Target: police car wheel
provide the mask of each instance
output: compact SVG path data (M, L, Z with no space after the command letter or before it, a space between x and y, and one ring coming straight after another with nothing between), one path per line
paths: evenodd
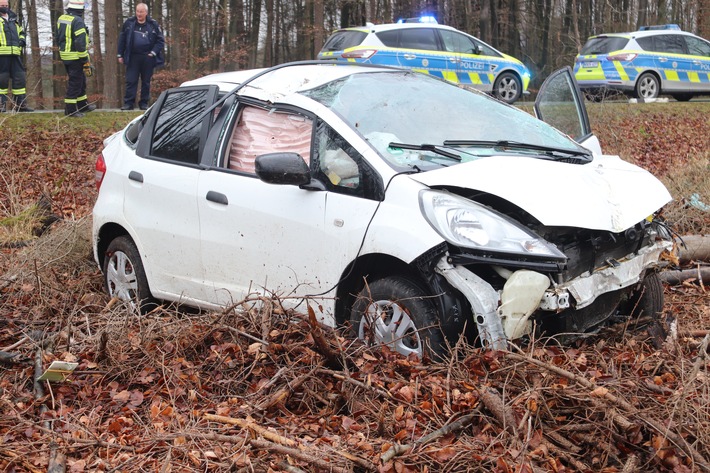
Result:
M522 92L522 85L519 78L511 72L504 72L497 77L494 83L493 91L493 95L500 100L510 104L514 103L520 96Z
M660 93L660 84L658 79L653 73L644 73L638 78L635 91L637 98L644 99L653 99L658 97Z

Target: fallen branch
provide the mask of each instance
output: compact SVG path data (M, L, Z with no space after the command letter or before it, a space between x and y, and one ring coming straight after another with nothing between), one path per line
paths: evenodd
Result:
M243 429L247 429L252 431L271 441L287 446L294 447L298 445L296 441L282 436L257 424L251 420L230 417L206 413L203 416L206 420L228 424L235 425Z
M9 365L22 364L32 364L32 360L19 353L13 353L5 351L0 351L0 363Z
M479 415L478 406L474 411L461 417L455 421L440 428L409 444L403 445L396 444L391 447L381 455L381 462L384 464L391 460L395 457L403 454L418 446L425 445L439 438L462 429L471 423L475 417Z
M292 456L293 457L306 462L326 471L338 473L350 473L351 470L336 466L332 462L315 457L312 451L304 451L270 442L266 440L258 439L249 440L250 445L256 448L268 450Z
M298 377L290 383L288 383L277 391L265 401L255 406L256 409L261 410L267 410L277 404L284 401L289 396L303 384L307 380L312 377L313 373L317 370L319 366L315 367L308 372Z
M679 285L688 280L697 280L702 284L710 283L710 268L698 268L693 269L679 270L669 270L658 272L659 276L662 281L670 285Z

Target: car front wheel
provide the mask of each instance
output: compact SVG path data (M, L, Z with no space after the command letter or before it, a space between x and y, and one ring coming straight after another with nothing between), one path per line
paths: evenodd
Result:
M494 83L493 91L493 95L500 100L505 102L511 104L518 100L522 92L522 85L519 78L511 72L504 72L497 77Z
M446 347L443 334L439 326L439 318L431 299L416 283L404 277L388 277L372 282L361 291L352 307L350 321L353 334L370 345L387 345L392 349L406 356L414 354L421 358L426 354L430 356L444 355Z
M655 318L659 316L663 311L664 303L664 291L662 282L658 274L654 272L648 275L644 278L635 294L632 298L631 316L635 318L639 317L648 316Z
M658 97L660 93L660 84L658 79L653 73L643 73L637 81L635 90L637 98L646 99L653 99Z
M122 236L115 239L109 244L103 268L106 289L110 297L115 297L130 304L134 308L139 309L141 313L146 313L153 309L156 305L150 291L145 273L139 253L135 245L129 237Z

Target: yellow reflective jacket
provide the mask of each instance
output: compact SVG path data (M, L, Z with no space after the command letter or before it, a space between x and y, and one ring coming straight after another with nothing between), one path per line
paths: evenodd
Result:
M69 12L59 17L56 30L56 37L60 55L61 61L70 61L88 58L88 47L90 42L88 29L84 23L82 18Z
M21 55L23 49L25 45L25 32L17 18L17 15L13 12L9 10L8 19L0 18L0 55Z

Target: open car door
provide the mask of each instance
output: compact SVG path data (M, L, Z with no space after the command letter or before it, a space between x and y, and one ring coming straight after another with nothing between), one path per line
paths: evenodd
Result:
M573 71L569 66L552 73L543 83L539 91L534 107L536 117L560 130L595 154L602 154L600 145L596 136L592 133L587 112L582 93L574 77Z

